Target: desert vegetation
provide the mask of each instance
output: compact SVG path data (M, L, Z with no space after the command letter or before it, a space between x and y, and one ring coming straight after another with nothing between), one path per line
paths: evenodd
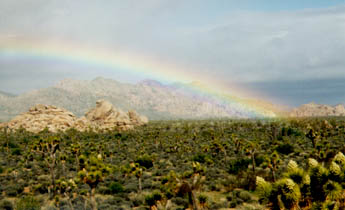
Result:
M271 120L236 120L156 121L132 130L119 132L115 130L99 133L91 131L83 132L71 129L64 132L52 133L46 130L36 134L21 130L2 129L0 136L0 209L163 209L191 209L195 210L212 209L345 209L345 118L301 118L299 119Z

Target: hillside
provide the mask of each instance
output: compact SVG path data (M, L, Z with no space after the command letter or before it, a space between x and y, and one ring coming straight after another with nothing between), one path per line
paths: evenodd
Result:
M291 117L307 117L326 116L345 116L345 108L343 104L339 104L335 106L325 105L321 104L309 103L310 104L305 104L297 108L293 109L291 113L290 114Z
M59 83L52 87L37 90L16 96L10 97L8 96L0 97L0 121L8 120L37 104L48 104L60 107L69 110L74 113L79 117L92 107L97 100L104 99L123 110L133 109L153 120L173 119L177 119L181 118L186 119L233 117L256 117L256 113L243 108L234 102L225 104L212 96L195 93L188 84L182 84L164 85L156 81L151 80L147 80L134 84L128 84L100 77L90 81L84 81L68 79L60 81ZM267 113L272 115L274 113Z

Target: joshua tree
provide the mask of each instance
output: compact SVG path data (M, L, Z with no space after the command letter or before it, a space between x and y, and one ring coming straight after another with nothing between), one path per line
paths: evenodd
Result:
M278 166L280 162L281 161L279 156L277 152L273 152L271 155L266 157L266 164L267 166L271 171L273 181L276 181L276 172L278 168Z
M243 150L242 151L243 145L243 140L238 138L238 137L233 134L232 136L232 140L235 145L235 152L237 155L241 155L241 154Z
M142 182L143 168L138 164L140 163L131 163L121 168L121 170L124 174L125 177L130 176L135 176L138 180L138 192L141 193L142 191Z
M318 132L314 131L314 129L312 128L310 128L308 134L307 132L306 137L312 141L313 148L315 149L316 147L317 140L319 137Z
M189 200L189 203L192 207L192 209L196 210L200 209L197 201L196 192L197 191L201 189L203 183L205 182L206 178L206 177L202 175L205 173L206 169L201 164L197 162L192 162L193 171L186 171L183 175L179 175L172 171L170 173L166 178L164 182L167 191L169 192L173 191L178 195L182 196L187 195Z
M252 171L255 177L256 172L255 157L256 153L259 148L259 145L257 143L253 142L248 142L245 149L246 152L250 157L252 164Z
M77 185L75 184L74 180L70 179L71 180L60 179L56 181L56 189L55 191L60 195L67 198L71 209L73 210L74 208L71 201L72 197L72 192L76 189ZM56 201L58 202L59 200L57 197Z
M65 155L60 155L59 159L61 163L62 167L62 175L65 176L66 174L66 164L67 156Z
M81 164L80 163L80 167L84 167L78 172L78 175L76 181L79 182L88 184L90 188L90 194L89 192L90 197L93 207L93 209L97 210L97 204L94 198L95 190L98 184L103 181L104 177L110 172L110 168L103 163L101 154L96 156L98 157L92 155L92 156L88 157L87 161L85 163Z
M272 141L278 140L277 139L279 131L279 124L275 122L271 123L270 128L271 130L270 137Z
M77 170L79 170L79 161L80 149L81 147L79 143L74 143L76 144L71 144L71 147L72 153L75 157L77 166Z
M12 134L12 129L11 129L7 126L6 126L2 129L4 129L4 133L3 131L5 143L4 145L6 148L7 157L8 159L11 153L9 152L11 151L10 148L10 143L13 137L12 138L13 132Z
M47 167L49 168L49 170L51 178L51 185L53 185L49 188L53 190L53 195L51 198L55 196L56 195L55 188L56 190L55 182L56 176L56 172L58 161L59 152L60 148L59 149L60 144L60 140L58 137L50 136L49 136L44 139L40 139L34 143L34 144L31 151L37 154L41 155L45 162Z
M245 147L245 150L248 156L250 157L252 165L252 172L253 174L250 183L250 188L255 189L255 184L256 170L256 166L255 157L256 153L259 148L259 145L255 142L250 141L250 142L247 143Z

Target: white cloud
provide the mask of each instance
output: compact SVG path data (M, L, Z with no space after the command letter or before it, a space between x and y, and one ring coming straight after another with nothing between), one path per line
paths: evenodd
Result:
M36 39L49 40L73 41L90 45L105 47L116 50L121 49L149 55L168 63L174 63L201 74L207 74L227 80L245 81L287 80L341 77L345 77L345 59L343 59L345 52L345 6L321 9L311 9L298 11L264 12L240 11L230 10L222 13L210 12L207 6L199 4L195 1L161 1L157 0L139 1L111 1L27 0L23 1L3 0L0 4L0 42L9 39L19 39L31 37ZM53 71L60 71L56 67Z

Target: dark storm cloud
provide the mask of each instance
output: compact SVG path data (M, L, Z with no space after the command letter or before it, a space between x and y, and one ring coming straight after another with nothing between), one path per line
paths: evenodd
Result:
M264 92L268 97L274 99L278 99L274 102L292 106L299 106L297 105L313 102L317 103L335 105L341 103L345 103L345 78L335 78L331 79L317 79L294 81L279 81L257 82L242 84L260 92Z

